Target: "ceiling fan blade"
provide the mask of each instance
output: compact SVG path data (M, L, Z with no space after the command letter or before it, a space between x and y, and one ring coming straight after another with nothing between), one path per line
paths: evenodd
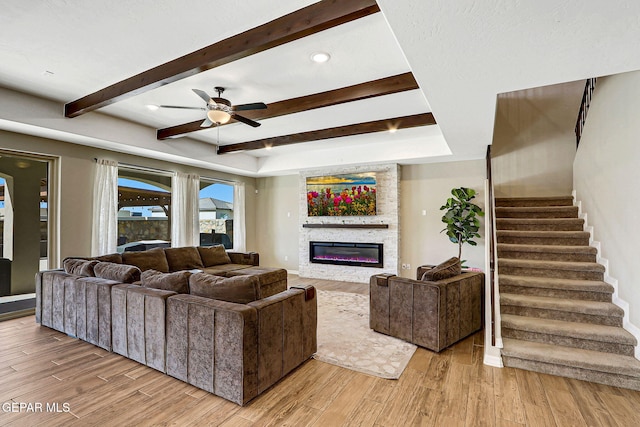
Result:
M234 111L259 110L257 109L267 109L267 105L264 103L260 102L258 103L254 103L238 105L233 106Z
M200 125L200 127L209 127L213 125L214 123L207 117Z
M261 126L261 124L245 117L235 114L233 114L232 117L236 120L246 124L253 127L257 127Z
M207 93L201 90L197 89L193 89L191 90L204 100L207 104L210 102L211 98Z
M182 109L196 110L205 111L206 109L207 108L199 107L194 107L182 106L164 105L160 105L157 107L161 108L165 108Z

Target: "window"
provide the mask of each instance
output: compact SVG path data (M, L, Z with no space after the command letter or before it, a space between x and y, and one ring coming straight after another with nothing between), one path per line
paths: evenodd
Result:
M155 247L170 247L171 231L170 213L171 209L171 177L167 175L155 174L147 171L133 170L120 167L118 181L118 252L146 250Z
M200 185L199 213L200 233L200 246L210 246L218 244L223 244L226 249L233 249L234 205L234 188L232 184L225 183L201 178Z

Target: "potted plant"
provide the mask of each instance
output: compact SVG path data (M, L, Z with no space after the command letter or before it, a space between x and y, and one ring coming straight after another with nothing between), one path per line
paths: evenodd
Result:
M451 242L458 244L458 257L460 260L463 243L467 243L472 246L476 246L478 244L472 239L481 237L479 233L480 224L478 216L484 216L484 213L479 206L470 201L475 198L476 191L465 187L451 189L452 197L447 199L446 205L441 206L440 210L447 210L442 220L447 226L440 232L446 232Z

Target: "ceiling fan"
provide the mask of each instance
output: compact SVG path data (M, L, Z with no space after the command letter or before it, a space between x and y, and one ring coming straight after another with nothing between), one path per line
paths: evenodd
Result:
M215 124L217 126L229 122L231 118L253 127L258 127L262 124L235 113L238 111L246 111L251 110L266 109L267 105L261 102L255 103L236 105L232 105L230 101L221 97L222 94L226 88L220 87L213 88L218 92L218 97L210 97L206 92L196 89L191 90L206 102L206 107L189 107L183 106L161 105L158 107L163 108L190 109L207 111L207 116L200 126L203 127L209 127Z

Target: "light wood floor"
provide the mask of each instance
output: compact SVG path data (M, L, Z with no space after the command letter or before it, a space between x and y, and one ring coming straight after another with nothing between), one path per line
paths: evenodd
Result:
M0 408L0 426L87 426L193 425L254 426L278 425L303 426L397 426L414 425L437 426L640 426L640 392L633 391L508 368L493 368L482 364L483 336L480 332L438 354L419 348L399 380L384 380L313 360L309 360L287 377L243 408L125 358L37 324L32 316L0 322ZM289 282L310 283L322 289L367 293L367 285L302 279L292 276ZM42 403L44 412L7 413L7 402ZM46 403L59 405L59 413L46 412ZM64 412L64 403L69 405L70 412Z

